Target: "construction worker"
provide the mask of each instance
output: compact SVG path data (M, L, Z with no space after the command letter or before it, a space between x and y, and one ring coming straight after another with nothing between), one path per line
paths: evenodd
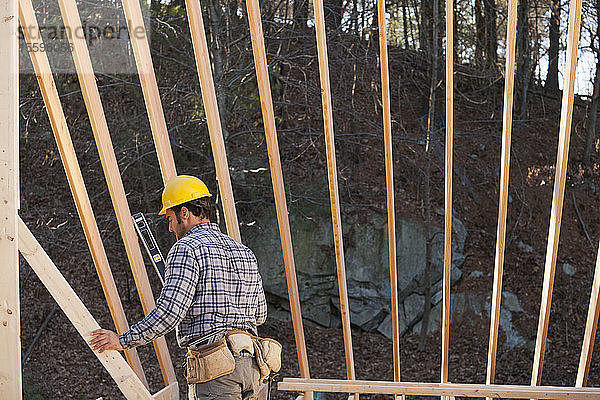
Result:
M177 240L169 252L166 261L164 286L153 310L143 319L121 335L109 330L100 329L93 332L90 344L97 351L128 349L151 342L175 328L179 347L188 348L187 370L189 390L189 399L255 399L258 391L260 375L252 346L235 346L234 352L229 353L232 346L226 343L225 336L231 332L257 335L256 327L266 320L267 306L255 256L250 249L221 232L214 220L215 207L208 188L200 179L190 176L180 175L168 181L162 195L162 209L158 214L165 215L169 225L169 231L174 233ZM191 355L203 357L202 348L213 349L204 353L212 354L202 361L190 359ZM199 370L198 365L209 365L205 371ZM220 342L222 351L218 352L213 351ZM227 358L217 359L215 354L222 354Z

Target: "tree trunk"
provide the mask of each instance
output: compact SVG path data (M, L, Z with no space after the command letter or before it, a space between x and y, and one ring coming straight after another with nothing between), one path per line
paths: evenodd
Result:
M497 10L495 0L475 0L474 12L475 14L476 41L475 62L477 65L481 65L487 68L493 68L497 62L497 51L498 47L497 34Z
M425 54L430 55L431 53L433 25L433 4L432 0L423 0L420 2L421 6L420 14L419 33L419 44L420 48Z
M530 56L529 25L529 0L523 0L519 2L518 9L517 32L517 51L518 55L517 66L517 93L520 93L521 99L518 114L518 124L520 125L522 120L526 118L527 104L527 97L530 75Z
M591 154L594 147L597 117L598 109L598 105L600 97L600 59L596 65L596 70L594 84L593 97L592 95L590 110L587 123L587 133L586 144L584 152L583 160L585 164L589 165L591 160Z
M421 20L420 8L419 7L416 0L412 0L412 10L414 13L414 18L409 19L411 28L411 35L413 40L412 43L412 48L417 49L421 49ZM415 38L415 34L413 28L412 30L413 23L416 24L417 30L417 38ZM411 9L409 5L409 16L410 18L410 11Z
M497 32L497 10L495 0L484 0L484 8L486 23L486 61L489 68L495 67L497 62L497 51L498 47Z
M549 61L547 75L545 83L545 89L555 91L559 90L558 81L558 67L559 55L560 25L560 0L550 0L550 8L551 14L549 22Z
M408 32L410 31L412 34L412 23L411 25L411 29L409 30L407 14L408 10L407 4L407 0L402 0L402 15L403 21L402 28L403 26L404 48L407 49L411 49Z
M483 11L483 0L475 0L474 8L475 20L475 30L476 38L474 59L475 65L482 65L485 58L485 41L486 31L485 17Z
M366 0L362 0L362 4L361 17L360 36L361 40L365 40L366 28L366 22L365 18L366 14Z

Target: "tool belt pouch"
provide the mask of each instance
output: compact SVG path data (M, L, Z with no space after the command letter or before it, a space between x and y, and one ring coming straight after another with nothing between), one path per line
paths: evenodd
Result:
M235 360L228 346L225 337L217 342L196 348L188 348L186 362L186 378L188 384L193 384L206 382L218 378L234 371L235 367Z
M260 380L261 382L269 376L273 372L278 372L281 367L281 357L282 347L280 343L270 338L262 338L254 337L253 341L255 349L255 356L260 372Z
M253 339L251 335L244 331L234 330L226 333L226 337L232 352L234 356L239 355L245 350L251 355L254 355L255 352L253 344Z

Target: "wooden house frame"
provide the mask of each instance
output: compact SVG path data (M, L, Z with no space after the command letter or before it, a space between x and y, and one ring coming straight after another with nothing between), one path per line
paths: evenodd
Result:
M377 0L384 127L394 371L394 382L356 380L343 249L323 0L314 0L317 42L334 242L344 344L347 380L311 379L302 322L290 229L258 0L246 1L257 78L301 378L284 378L278 389L303 392L300 398L311 399L313 391L347 393L356 400L360 393L503 398L600 399L600 388L585 388L600 310L600 250L597 260L577 378L573 388L540 386L550 311L564 195L575 82L582 0L572 0L569 17L567 59L562 104L556 172L534 363L530 386L494 385L508 201L508 177L511 145L517 0L508 0L506 71L502 136L501 179L486 384L453 384L448 382L449 319L450 319L451 220L452 221L453 89L453 15L452 1L446 3L446 40L445 242L440 383L401 382L396 274L395 212L394 211L391 117L384 0ZM19 208L18 128L18 22L29 28L24 30L27 42L41 44L41 36L34 34L38 26L31 0L0 0L0 69L6 78L0 80L0 259L3 279L0 280L0 398L19 399L22 391L19 323L19 251L28 262L86 342L92 331L100 327L18 215ZM72 53L94 136L131 268L144 312L148 313L155 305L132 221L85 39L71 36ZM30 54L84 231L113 320L119 332L129 329L91 207L46 54L41 51ZM185 0L228 235L240 241L239 226L233 197L199 0ZM166 387L154 395L149 392L139 358L135 350L125 352L125 359L114 350L95 354L128 399L178 399L178 385L164 337L153 343ZM177 174L146 36L130 35L163 180L166 181ZM145 27L138 0L121 0L130 29ZM58 0L65 26L73 28L81 25L75 0Z

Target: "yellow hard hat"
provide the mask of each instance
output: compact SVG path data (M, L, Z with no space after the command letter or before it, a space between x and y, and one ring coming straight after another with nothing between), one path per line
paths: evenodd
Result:
M167 182L162 194L162 208L158 215L162 215L166 214L166 210L173 207L199 198L212 196L207 186L199 179L195 177L186 175L180 175L171 179Z

